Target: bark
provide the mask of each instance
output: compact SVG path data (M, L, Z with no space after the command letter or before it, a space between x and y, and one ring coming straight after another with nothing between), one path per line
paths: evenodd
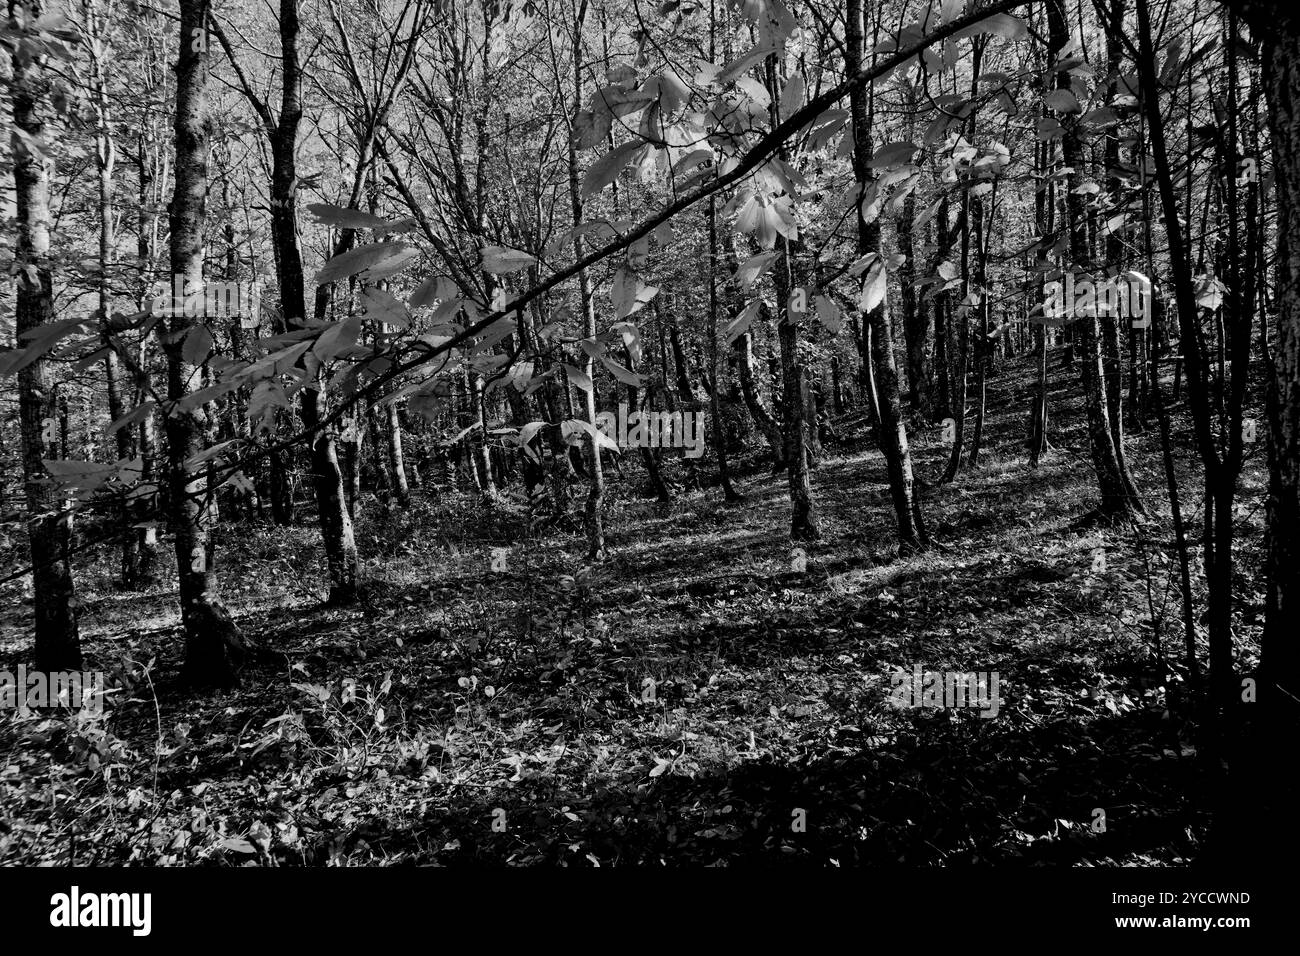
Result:
M767 442L773 457L778 467L783 466L785 459L784 441L780 429L759 390L755 372L752 334L747 330L732 343L738 367L738 376L745 405L752 419Z
M668 503L673 500L672 495L662 476L658 449L643 446L639 449L643 465L646 470L652 492L660 502ZM627 386L629 411L640 411L645 407L644 396L647 390L630 384ZM626 367L634 373L638 371L638 364L629 347L625 345L623 351Z
M781 398L785 459L791 505L791 540L815 540L820 536L817 513L812 494L810 469L811 445L810 429L816 425L808 420L806 387L807 371L799 340L801 318L789 308L793 280L790 242L784 235L778 241L780 251L772 272L776 298L782 393ZM780 123L777 56L773 55L766 60L766 76L771 99L769 110L774 129ZM777 153L784 162L788 156L784 146Z
M662 293L653 300L656 316L662 321L666 321L675 369L675 377L676 387L681 401L691 402L696 400L696 391L691 379L688 359L683 346L680 329L674 312L670 303L660 304Z
M709 350L712 380L712 386L709 390L714 448L718 461L719 479L726 502L740 501L742 497L732 486L727 450L726 432L722 410L722 388L718 341L720 333L719 318L718 270L720 265L719 246L717 230L715 197L710 197L708 210L709 256L708 264L710 317L709 326Z
M928 541L920 506L915 493L913 471L905 423L902 414L899 376L894 355L893 327L886 300L864 315L864 329L870 329L871 358L879 412L878 440L885 459L900 542L904 549L925 548ZM854 135L854 171L858 182L865 187L871 175L869 168L872 154L866 90L859 86L849 95ZM862 0L848 0L846 10L846 68L851 74L862 68ZM880 226L878 220L869 224L858 215L858 255L880 251Z
M267 110L263 114L272 149L271 220L277 278L286 331L305 327L306 287L297 233L296 210L296 141L302 114L301 91L302 78L298 47L300 25L297 0L281 0L279 17L282 69L281 105L278 120L273 123ZM329 577L329 604L336 605L351 603L358 595L359 565L351 517L332 430L324 429L314 433L310 447L312 480ZM320 380L321 368L314 368L300 393L299 411L305 427L314 430L327 413L326 398ZM331 295L330 286L316 288L313 317L319 322L327 317ZM353 230L346 230L333 247L334 256L349 250L354 242ZM273 497L273 510L285 514L283 499L278 506ZM273 462L273 473L282 478L284 469ZM364 154L357 161L365 164Z
M1100 497L1099 514L1111 518L1131 517L1146 512L1120 453L1121 436L1114 433L1107 393L1101 339L1101 325L1095 314L1090 316L1074 316L1072 326L1077 335L1077 350L1086 405L1090 451ZM1084 157L1075 119L1066 119L1062 148L1064 164L1072 170L1067 179L1066 200L1070 215L1070 268L1086 271L1091 264L1086 233L1082 226L1087 218L1085 198L1076 191L1084 179ZM1046 0L1053 68L1068 38L1064 0ZM1057 71L1056 88L1069 89L1069 72Z
M984 209L983 198L972 199L976 242L976 264L975 281L979 303L979 335L976 341L975 355L976 365L976 414L968 463L973 467L977 466L982 444L987 405L987 378L992 348L989 332L990 295L987 286L987 227L984 220Z
M911 226L916 214L914 193L910 193L904 200L901 213L896 225L900 253L906 257L899 269L898 276L905 348L909 405L928 419L933 411L930 341L932 320L931 311L918 303L915 286L915 245Z
M188 458L202 451L208 413L204 405L176 406L166 419L170 505L186 649L183 680L196 687L235 687L245 651L243 636L218 596L218 576L207 556L209 531L201 523L207 491L205 470L188 465ZM203 283L203 231L208 165L207 83L209 68L206 25L209 9L208 0L181 0L175 123L175 184L169 212L171 269L189 288ZM197 369L182 356L182 343L193 322L186 315L173 315L168 319L167 358L168 400L178 403L187 398L197 381Z
M1300 831L1294 811L1298 790L1292 768L1278 756L1291 746L1300 727L1300 647L1295 638L1295 615L1300 612L1300 21L1293 8L1281 9L1270 4L1247 2L1235 4L1262 43L1263 81L1268 103L1268 121L1273 146L1278 220L1276 341L1267 365L1266 402L1270 477L1267 504L1266 559L1266 612L1257 689L1261 715L1254 723L1257 732L1250 737L1249 777L1238 782L1239 793L1260 794L1264 812L1242 806L1242 818L1253 821L1258 829L1244 842L1270 848L1300 844Z
M1277 335L1269 377L1268 414L1270 477L1268 505L1267 612L1261 667L1261 701L1274 719L1293 727L1300 723L1300 691L1295 676L1300 673L1300 644L1295 639L1293 614L1300 614L1300 28L1293 11L1280 21L1262 10L1256 21L1268 25L1264 33L1264 79L1268 97L1269 123L1274 150L1279 218L1279 266Z
M116 155L108 98L107 62L110 55L97 1L86 0L87 42L90 52L92 98L96 121L96 160L98 177L99 251L98 303L103 343L108 349L105 356L105 381L110 421L117 422L126 412L122 376L111 325L113 312L112 267L114 263L115 234L113 213L114 199L114 174ZM138 588L140 541L133 523L128 497L124 493L117 509L121 540L120 580L124 589ZM133 433L129 427L121 427L114 434L117 458L126 462L134 457Z
M386 420L387 428L387 446L390 469L393 475L395 493L398 500L402 505L409 504L410 497L403 445L403 435L396 402L390 402L387 406Z
M157 138L151 125L139 134L136 162L138 176L137 255L143 266L136 292L136 306L139 311L144 311L148 297L150 285L149 277L156 266L156 236L160 214L154 194L158 186L154 170L160 162ZM153 584L157 576L158 548L155 516L157 497L156 493L149 499L141 499L135 511L136 520L145 526L137 529L138 553L137 576L138 586L143 589ZM141 480L143 484L157 487L164 483L159 482L155 415L150 412L138 426L137 437L142 466ZM134 389L134 403L137 407L146 400L149 381L149 347L151 335L142 335L138 348L136 366L139 371Z
M594 386L584 391L584 415L593 432L584 444L589 480L589 486L585 512L589 560L601 560L606 553L603 520L604 479L600 452L596 442L596 399ZM582 26L587 9L587 0L583 0L573 31L572 75L575 109L579 108L583 100L582 50ZM579 227L583 218L583 204L580 192L575 138L571 129L568 141L568 179L573 227ZM578 278L584 337L592 340L597 332L593 298L587 269L579 269ZM594 359L584 351L583 370L590 382L594 371ZM581 237L575 235L572 242L575 259L582 259Z
M60 500L41 460L58 457L53 452L56 393L50 363L43 358L28 363L18 374L23 469L34 600L36 668L43 671L78 670L82 664L74 583L68 551L71 533L71 514L60 514ZM48 112L48 79L43 56L28 61L12 60L11 98L15 131L11 138L17 220L17 240L14 263L18 273L15 316L17 336L54 320L50 251L49 160L28 150L17 132L44 142ZM10 23L16 30L18 17L30 22L43 13L41 3L9 2Z
M962 210L960 221L962 251L961 266L963 301L954 308L950 296L944 300L950 385L950 416L955 422L955 432L948 462L938 483L948 483L954 480L961 468L965 431L968 368L970 353L969 330L969 306L965 298L969 293L969 205L970 201L969 190L962 193Z
M1034 333L1037 362L1037 377L1032 409L1029 433L1029 454L1031 467L1037 468L1041 457L1051 448L1047 435L1049 415L1048 333L1046 323L1035 323ZM1035 254L1037 268L1030 290L1031 301L1036 294L1045 275L1048 255L1046 239L1054 229L1054 183L1049 183L1035 191L1035 223L1039 242ZM1036 148L1036 162L1038 173L1045 175L1051 164L1050 145L1046 142Z

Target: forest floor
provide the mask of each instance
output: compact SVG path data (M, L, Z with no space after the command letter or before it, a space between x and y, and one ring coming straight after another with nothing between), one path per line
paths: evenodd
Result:
M224 526L218 559L227 600L242 627L266 649L246 668L240 690L202 697L180 690L176 675L182 652L173 591L116 592L110 552L78 567L86 666L116 672L123 686L102 718L0 715L0 863L591 865L682 863L1182 865L1197 856L1209 814L1189 796L1205 790L1183 689L1182 632L1157 429L1129 437L1128 457L1155 521L1141 528L1081 522L1096 502L1076 370L1064 371L1053 353L1052 452L1033 470L1023 448L1032 366L1015 361L990 379L985 452L952 483L923 492L933 550L899 558L882 458L860 418L844 418L813 476L822 540L805 545L806 571L793 569L785 478L757 459L740 461L741 505L724 506L716 489L683 492L667 506L638 498L639 468L609 480L608 560L586 572L580 536L530 535L521 493L513 488L492 505L446 490L402 510L367 501L357 527L369 585L362 605L324 608L317 528L306 514L295 528ZM1251 450L1240 493L1237 633L1242 669L1251 667L1264 605L1260 568L1265 474L1262 441ZM898 708L889 699L891 671L997 671L1002 708L994 719L972 710ZM31 603L12 585L0 593L0 668L28 661ZM935 479L948 453L936 426L912 433L919 475ZM1188 528L1201 528L1192 469L1180 467ZM1174 421L1180 463L1194 458L1181 406ZM493 548L507 548L505 571L493 571Z

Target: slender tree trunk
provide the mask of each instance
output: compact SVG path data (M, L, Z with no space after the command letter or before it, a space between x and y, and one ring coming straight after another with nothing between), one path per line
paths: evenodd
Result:
M674 362L676 388L682 402L693 402L696 397L696 391L691 379L688 359L683 346L680 329L675 315L670 303L659 303L664 294L661 292L653 301L656 314L666 324Z
M386 414L389 466L393 474L396 498L404 506L409 503L410 495L406 471L402 430L396 402L390 402L387 406Z
M1264 42L1264 81L1268 99L1269 123L1274 152L1278 211L1278 306L1277 333L1268 385L1268 418L1270 474L1267 545L1267 615L1263 643L1261 700L1271 717L1290 728L1300 726L1300 646L1294 638L1294 614L1300 613L1300 21L1292 9L1283 14L1270 4L1247 3L1242 11Z
M596 398L594 384L585 391L584 414L593 431L584 444L589 477L589 487L586 505L586 519L589 560L601 560L605 553L603 514L604 480L600 452L594 436L596 427ZM583 0L573 31L572 74L575 109L583 102L582 50L582 27L587 8L587 0ZM573 226L578 227L583 221L583 205L579 185L577 151L574 136L568 136L568 174ZM578 272L580 304L582 313L584 338L593 339L597 332L593 298L588 272L584 268ZM583 370L588 380L593 380L594 359L584 352ZM574 258L582 258L581 238L576 235L573 239Z
M1078 353L1081 363L1091 455L1100 495L1099 513L1108 517L1129 517L1145 513L1143 505L1119 452L1121 437L1114 434L1108 399L1099 320L1095 315L1073 316L1072 326L1078 334ZM1091 264L1086 233L1083 226L1087 218L1084 196L1076 191L1084 178L1084 157L1075 119L1067 119L1063 143L1063 160L1071 170L1067 182L1066 202L1070 213L1070 269L1087 269ZM1064 0L1046 0L1053 69L1068 38ZM1057 89L1069 89L1071 76L1066 71L1057 71L1056 76Z
M747 330L733 341L732 346L737 365L738 377L745 406L752 420L767 442L777 468L783 467L786 459L784 439L781 427L776 421L763 398L758 386L753 347L753 336L751 331ZM738 267L739 263L733 236L725 229L720 237L724 255ZM735 286L733 282L729 286L733 291L733 302Z
M154 172L159 152L156 133L150 124L140 133L136 161L138 175L137 256L142 265L140 282L137 287L136 304L139 311L145 309L156 264L156 234L160 213L153 193L158 186ZM137 529L138 554L137 583L141 590L154 584L157 576L158 552L156 517L158 494L141 500L133 514L142 527ZM166 486L159 480L155 414L151 411L138 426L137 435L139 453L142 463L141 480L143 484L158 487ZM139 371L134 387L134 403L137 407L146 400L150 372L149 350L150 334L144 334L139 341L136 366Z
M110 420L117 423L126 413L122 377L111 329L113 310L112 272L115 243L113 212L114 200L114 174L116 155L108 98L107 62L110 55L103 23L96 0L87 0L86 7L93 99L96 121L96 153L99 194L99 257L98 302L103 341L108 348L105 357L105 377ZM121 540L120 581L125 589L134 589L138 586L139 540L133 525L129 500L124 494L117 511ZM119 427L114 434L117 458L124 461L134 458L133 431L128 427Z
M49 363L43 358L28 363L18 372L18 382L24 481L34 597L35 637L35 666L42 671L77 670L82 665L74 584L68 551L71 533L71 512L60 514L60 502L42 461L54 457L54 424L56 393ZM49 160L27 148L19 133L37 142L45 142L49 84L44 56L28 60L12 59L11 98L15 131L11 138L17 220L17 239L14 264L18 275L15 315L17 336L54 320L53 292L49 258L50 251ZM20 30L19 20L29 24L43 13L40 2L9 0L10 27Z
M708 264L710 316L709 326L710 362L713 382L710 392L712 427L715 452L718 460L719 479L726 502L739 502L743 498L732 486L727 451L727 438L722 409L722 387L718 340L720 335L719 318L718 271L720 267L719 244L717 230L715 197L710 196L708 211L709 248L710 252Z
M915 195L913 191L904 200L901 214L896 227L900 251L905 258L898 271L906 353L906 369L910 406L928 419L933 413L931 357L930 359L932 315L931 310L918 301L915 288L915 245L912 233L912 223L915 218Z
M913 471L906 429L902 414L899 377L894 355L893 328L886 300L864 315L864 329L871 329L871 357L879 405L878 439L885 459L901 547L908 550L927 547L928 539L914 485ZM871 130L866 91L859 85L849 94L854 134L854 171L859 184L865 187L871 176L869 165L872 158ZM846 0L846 68L850 75L863 67L862 0ZM858 215L858 254L880 253L880 226L878 220L869 224Z
M1030 466L1037 468L1041 458L1051 447L1048 438L1049 398L1048 333L1045 322L1035 323L1034 335L1037 360L1037 378L1029 437ZM1046 187L1036 190L1035 205L1035 218L1038 240L1035 255L1037 270L1034 276L1035 283L1041 283L1046 273L1048 254L1046 239L1053 232L1055 208L1054 182L1047 182ZM1036 150L1037 173L1044 177L1052 164L1050 143L1044 142ZM1046 85L1052 85L1049 77ZM1034 288L1031 295L1038 291Z
M962 193L961 232L961 270L963 299L954 309L950 297L945 302L947 316L950 381L952 390L950 416L954 421L954 436L947 465L940 479L940 484L952 482L960 471L965 436L968 366L970 356L969 281L970 196L968 190ZM959 328L954 331L953 324L960 323Z
M176 405L166 419L172 528L174 534L182 618L186 640L184 679L193 686L228 687L236 685L245 650L244 638L218 596L218 576L208 557L208 530L201 524L207 490L206 471L188 464L191 457L202 451L208 414L204 404ZM203 287L203 232L208 165L207 81L209 68L206 23L209 11L209 0L181 0L175 126L175 186L169 214L172 273L181 277L186 289ZM183 358L182 343L192 324L180 310L172 309L166 346L169 400L176 404L185 400L198 382L197 369Z
M987 378L992 349L989 331L990 296L987 287L987 228L984 218L984 206L982 197L977 197L972 200L974 215L976 246L976 274L975 279L979 301L979 333L975 350L976 372L976 414L968 463L974 468L978 465L982 445L987 403Z
M298 43L300 28L297 0L281 0L279 21L282 67L281 109L277 122L268 130L272 146L271 225L285 330L305 328L306 286L297 234L296 211L296 138L302 114L300 69ZM359 567L352 522L332 431L320 428L310 439L311 474L329 577L329 604L342 606L357 599ZM319 367L301 389L299 410L305 428L316 429L328 411ZM318 287L314 297L314 316L318 323L327 317L332 292L329 285ZM346 230L334 247L334 256L350 250L354 240L352 230ZM284 512L282 500L278 507L273 496L273 511Z
M1260 796L1264 812L1251 814L1259 829L1248 838L1267 854L1300 844L1300 828L1294 815L1298 789L1292 766L1277 757L1293 744L1300 723L1300 647L1295 638L1295 615L1300 612L1300 20L1294 9L1248 0L1232 4L1241 12L1256 39L1262 40L1263 84L1267 95L1277 200L1277 338L1274 349L1262 349L1267 358L1267 422L1270 475L1267 504L1266 564L1266 616L1258 678L1258 701L1263 713L1255 720L1249 769L1254 777L1240 782L1244 792Z

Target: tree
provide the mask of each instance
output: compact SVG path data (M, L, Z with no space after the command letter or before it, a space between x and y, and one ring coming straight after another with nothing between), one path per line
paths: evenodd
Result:
M194 686L227 687L236 685L246 650L245 639L218 595L219 578L210 556L209 529L204 526L205 497L215 493L200 462L208 413L201 397L196 399L196 362L185 342L202 324L172 301L164 346L167 359L167 396L172 405L165 418L168 453L168 477L182 619L186 641L184 679ZM209 66L208 30L209 0L181 0L175 123L175 186L169 210L171 269L187 290L204 288L203 229L207 188L209 127L206 113Z
M13 127L11 135L18 237L14 259L19 275L16 309L16 331L20 341L48 334L55 320L51 271L48 136L53 133L50 93L53 81L46 68L51 57L69 59L60 15L46 15L39 0L10 0L4 42L11 56ZM41 351L34 348L14 356L17 361L23 469L35 613L35 664L43 671L75 670L81 667L77 606L69 551L72 520L71 510L61 506L50 472L55 446L55 395L50 368Z

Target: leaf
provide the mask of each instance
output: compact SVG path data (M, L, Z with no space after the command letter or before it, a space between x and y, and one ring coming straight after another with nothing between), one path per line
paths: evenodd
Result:
M330 690L326 687L317 684L293 682L291 686L314 698L318 701L322 703L329 700L330 696Z
M182 358L189 365L200 365L206 360L213 347L213 338L210 332L204 324L197 322L190 330L186 336L182 349Z
M691 170L700 165L713 159L714 154L712 149L705 147L692 150L676 162L672 170L674 176L679 175L683 172Z
M1037 121L1036 134L1036 138L1040 140L1050 140L1058 138L1062 136L1064 131L1059 122L1053 118L1047 117L1042 117Z
M520 430L517 441L520 446L528 446L533 439L543 428L547 427L547 423L543 421L533 421L524 425Z
M724 87L745 74L752 68L760 63L776 50L775 45L769 42L760 42L756 47L727 63L722 68L711 80L719 85Z
M840 310L837 304L826 295L817 295L814 300L817 317L826 329L833 334L837 334L842 330L843 326Z
M498 246L488 245L480 249L483 261L482 266L483 270L491 274L503 274L516 272L529 267L537 261L535 257L527 253L521 251Z
M591 392L594 386L591 380L585 372L569 364L562 364L570 381L575 385L584 391Z
M532 378L534 370L534 362L530 360L517 363L512 369L510 375L510 381L516 391L523 392L527 389L529 383Z
M942 197L936 199L920 214L913 221L910 228L912 233L916 232L937 213L942 201Z
M1117 113L1112 107L1102 107L1097 109L1091 110L1083 115L1080 120L1081 124L1091 127L1099 128L1114 125L1120 121Z
M742 290L748 291L767 271L778 254L774 251L756 255L745 261L736 271L736 279Z
M360 228L384 229L389 225L387 221L370 213L355 209L341 207L326 203L311 203L306 208L318 222L343 228L362 229Z
M634 273L625 268L620 268L615 275L611 290L611 300L615 306L617 319L621 320L638 311L658 293L658 287L644 285Z
M126 414L109 424L105 429L105 438L110 437L117 431L124 427L131 427L146 419L157 405L153 400L147 400Z
M871 160L868 164L869 168L877 169L909 163L918 147L909 142L895 142L883 146L875 152Z
M873 262L879 261L880 257L877 252L868 252L850 264L847 270L848 275L855 278L861 276L869 269Z
M862 312L869 313L880 305L884 300L887 288L887 274L884 260L877 255L865 271L859 301L859 307Z
M193 468L210 460L220 457L233 447L243 442L242 438L236 438L216 444L189 457L185 463L187 468Z
M365 311L366 318L397 328L406 328L409 324L409 318L405 306L387 291L377 287L367 287L361 295L361 304Z
M1017 40L1028 36L1028 28L1025 21L1006 13L999 13L984 19L951 35L956 39L987 33L992 33L1010 40Z
M381 242L360 247L332 258L322 266L315 276L315 284L320 286L367 272L371 278L377 278L394 273L406 265L408 261L418 255L418 249L401 242Z
M468 436L471 432L480 427L480 422L475 422L461 431L447 443L450 445L454 445L458 443Z
M443 277L434 276L427 279L418 286L408 298L407 305L412 308L429 308L442 298L438 293L439 286Z
M801 74L795 73L787 82L781 94L779 105L781 118L787 118L797 111L803 103L805 88L805 84Z
M290 403L281 385L274 381L261 381L256 384L250 397L248 407L248 415L250 422L261 421L270 414L273 408L277 407L290 408Z
M31 344L0 357L0 375L9 375L14 374L39 359L48 352L63 338L73 333L86 322L82 319L70 319L47 323L23 333L22 338Z
M765 86L749 75L736 79L736 87L761 108L766 109L771 102L771 98Z
M329 324L318 338L312 348L312 353L324 362L344 354L355 345L362 328L362 316L352 316L346 319Z
M577 444L581 439L581 435L585 434L591 437L596 443L597 447L607 448L616 453L621 454L621 450L615 441L590 423L575 419L562 422L561 433L567 444Z
M1221 307L1226 289L1222 282L1213 276L1205 275L1197 278L1196 297L1196 303L1198 307L1213 311Z
M252 843L245 839L240 837L228 837L217 843L217 848L243 854L257 854L256 848Z
M657 97L665 112L674 112L681 108L690 100L690 88L670 69L666 69L663 73L647 78L643 88L644 93Z
M240 387L243 382L241 378L235 377L208 387L189 393L175 403L169 414L185 412L206 404Z
M747 305L745 309L725 328L724 333L729 345L746 332L759 311L760 303L758 299Z
M640 387L644 381L644 376L634 372L607 357L602 357L601 361L605 366L620 382L635 387Z
M612 124L612 114L606 109L594 110L581 110L576 116L573 127L573 141L576 149L586 149L594 147L605 141L609 134Z
M1056 89L1047 94L1043 100L1045 106L1058 113L1074 113L1082 111L1077 97L1068 89Z
M639 140L632 140L606 153L590 167L585 175L581 191L581 197L585 198L600 191L614 181L635 152L646 144Z

